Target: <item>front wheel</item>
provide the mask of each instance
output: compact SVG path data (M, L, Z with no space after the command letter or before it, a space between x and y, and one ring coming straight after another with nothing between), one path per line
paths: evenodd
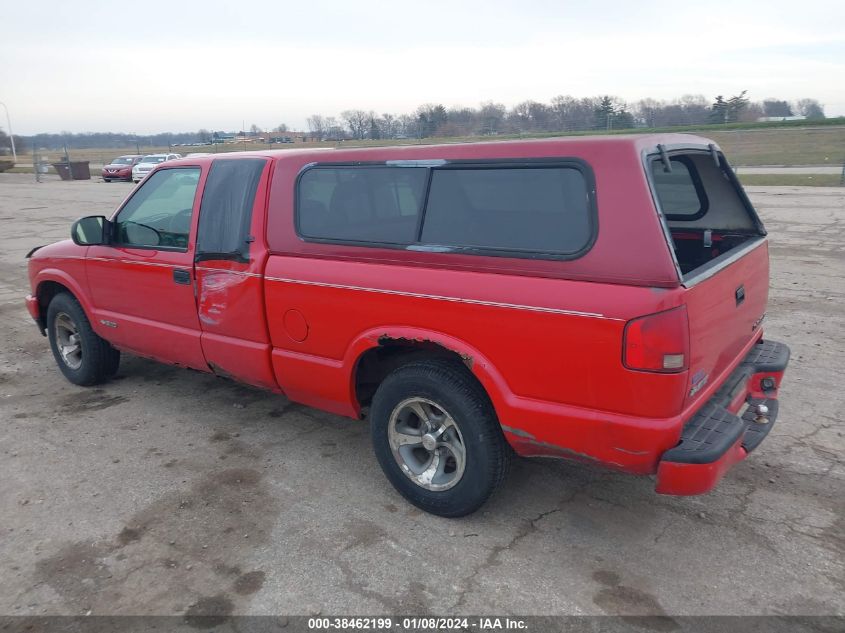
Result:
M59 293L50 302L47 312L47 329L50 346L59 369L71 383L86 386L101 383L115 374L119 368L120 352L94 332L81 306L74 297L66 293Z
M471 374L457 363L436 360L410 363L391 373L378 388L370 410L372 439L376 456L388 480L408 501L427 512L446 517L457 517L469 514L481 507L504 479L509 466L511 450L504 437L489 398Z

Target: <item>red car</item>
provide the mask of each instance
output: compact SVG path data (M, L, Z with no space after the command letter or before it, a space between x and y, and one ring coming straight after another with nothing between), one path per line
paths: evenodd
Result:
M139 162L142 157L141 155L126 155L118 157L113 160L109 164L104 166L102 170L102 178L107 183L113 180L132 181L132 168Z
M565 457L655 478L658 493L688 495L710 491L727 470L756 448L778 418L778 391L790 356L787 346L762 337L770 271L766 232L720 149L707 139L688 135L653 135L325 151L311 150L214 155L161 163L110 217L92 216L75 222L69 239L31 253L29 311L49 341L61 372L76 385L97 384L116 374L121 351L228 377L286 395L289 399L341 415L369 419L375 453L387 478L413 505L445 517L476 511L504 479L511 455Z

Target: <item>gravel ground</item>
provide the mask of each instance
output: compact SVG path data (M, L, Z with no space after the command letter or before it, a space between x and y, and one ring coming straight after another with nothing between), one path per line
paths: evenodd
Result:
M78 388L63 380L22 303L28 289L24 255L31 247L65 237L73 218L112 210L132 186L120 183L46 181L36 186L31 175L0 174L0 317L0 420L0 614L371 614L378 613L649 614L843 614L845 610L845 507L841 381L845 351L845 188L748 188L771 233L772 283L767 333L793 347L793 358L782 390L780 420L754 456L734 468L716 491L702 497L674 498L655 495L651 480L550 460L518 460L506 486L481 512L460 521L427 516L405 503L385 481L371 452L366 424L293 404L286 399L205 375L126 357L116 380L97 388Z

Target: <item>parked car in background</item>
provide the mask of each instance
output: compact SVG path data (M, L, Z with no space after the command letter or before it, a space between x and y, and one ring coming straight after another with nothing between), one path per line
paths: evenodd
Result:
M171 153L165 154L154 154L144 156L132 169L132 180L136 183L140 182L149 172L159 164L164 162L181 158L181 154Z
M95 385L116 374L122 351L231 378L286 395L290 400L345 416L369 419L374 452L387 478L408 501L429 512L454 518L477 510L504 479L512 454L572 459L654 478L658 494L691 495L709 492L732 466L756 450L778 420L779 391L789 359L789 348L762 335L770 277L767 233L721 150L706 138L675 134L335 150L272 151L204 156L158 166L112 215L84 217L72 226L72 239L33 250L29 262L31 293L25 301L41 332L47 335L60 371L75 385Z
M142 159L142 155L125 155L114 159L108 164L103 167L102 172L102 177L105 182L110 182L113 180L132 181L132 168Z

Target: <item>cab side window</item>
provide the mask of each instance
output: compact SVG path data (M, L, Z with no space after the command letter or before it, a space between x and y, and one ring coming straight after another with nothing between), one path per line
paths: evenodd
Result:
M121 210L115 220L114 242L118 245L186 251L188 246L193 207L200 174L200 168L175 168L156 171L148 177Z

